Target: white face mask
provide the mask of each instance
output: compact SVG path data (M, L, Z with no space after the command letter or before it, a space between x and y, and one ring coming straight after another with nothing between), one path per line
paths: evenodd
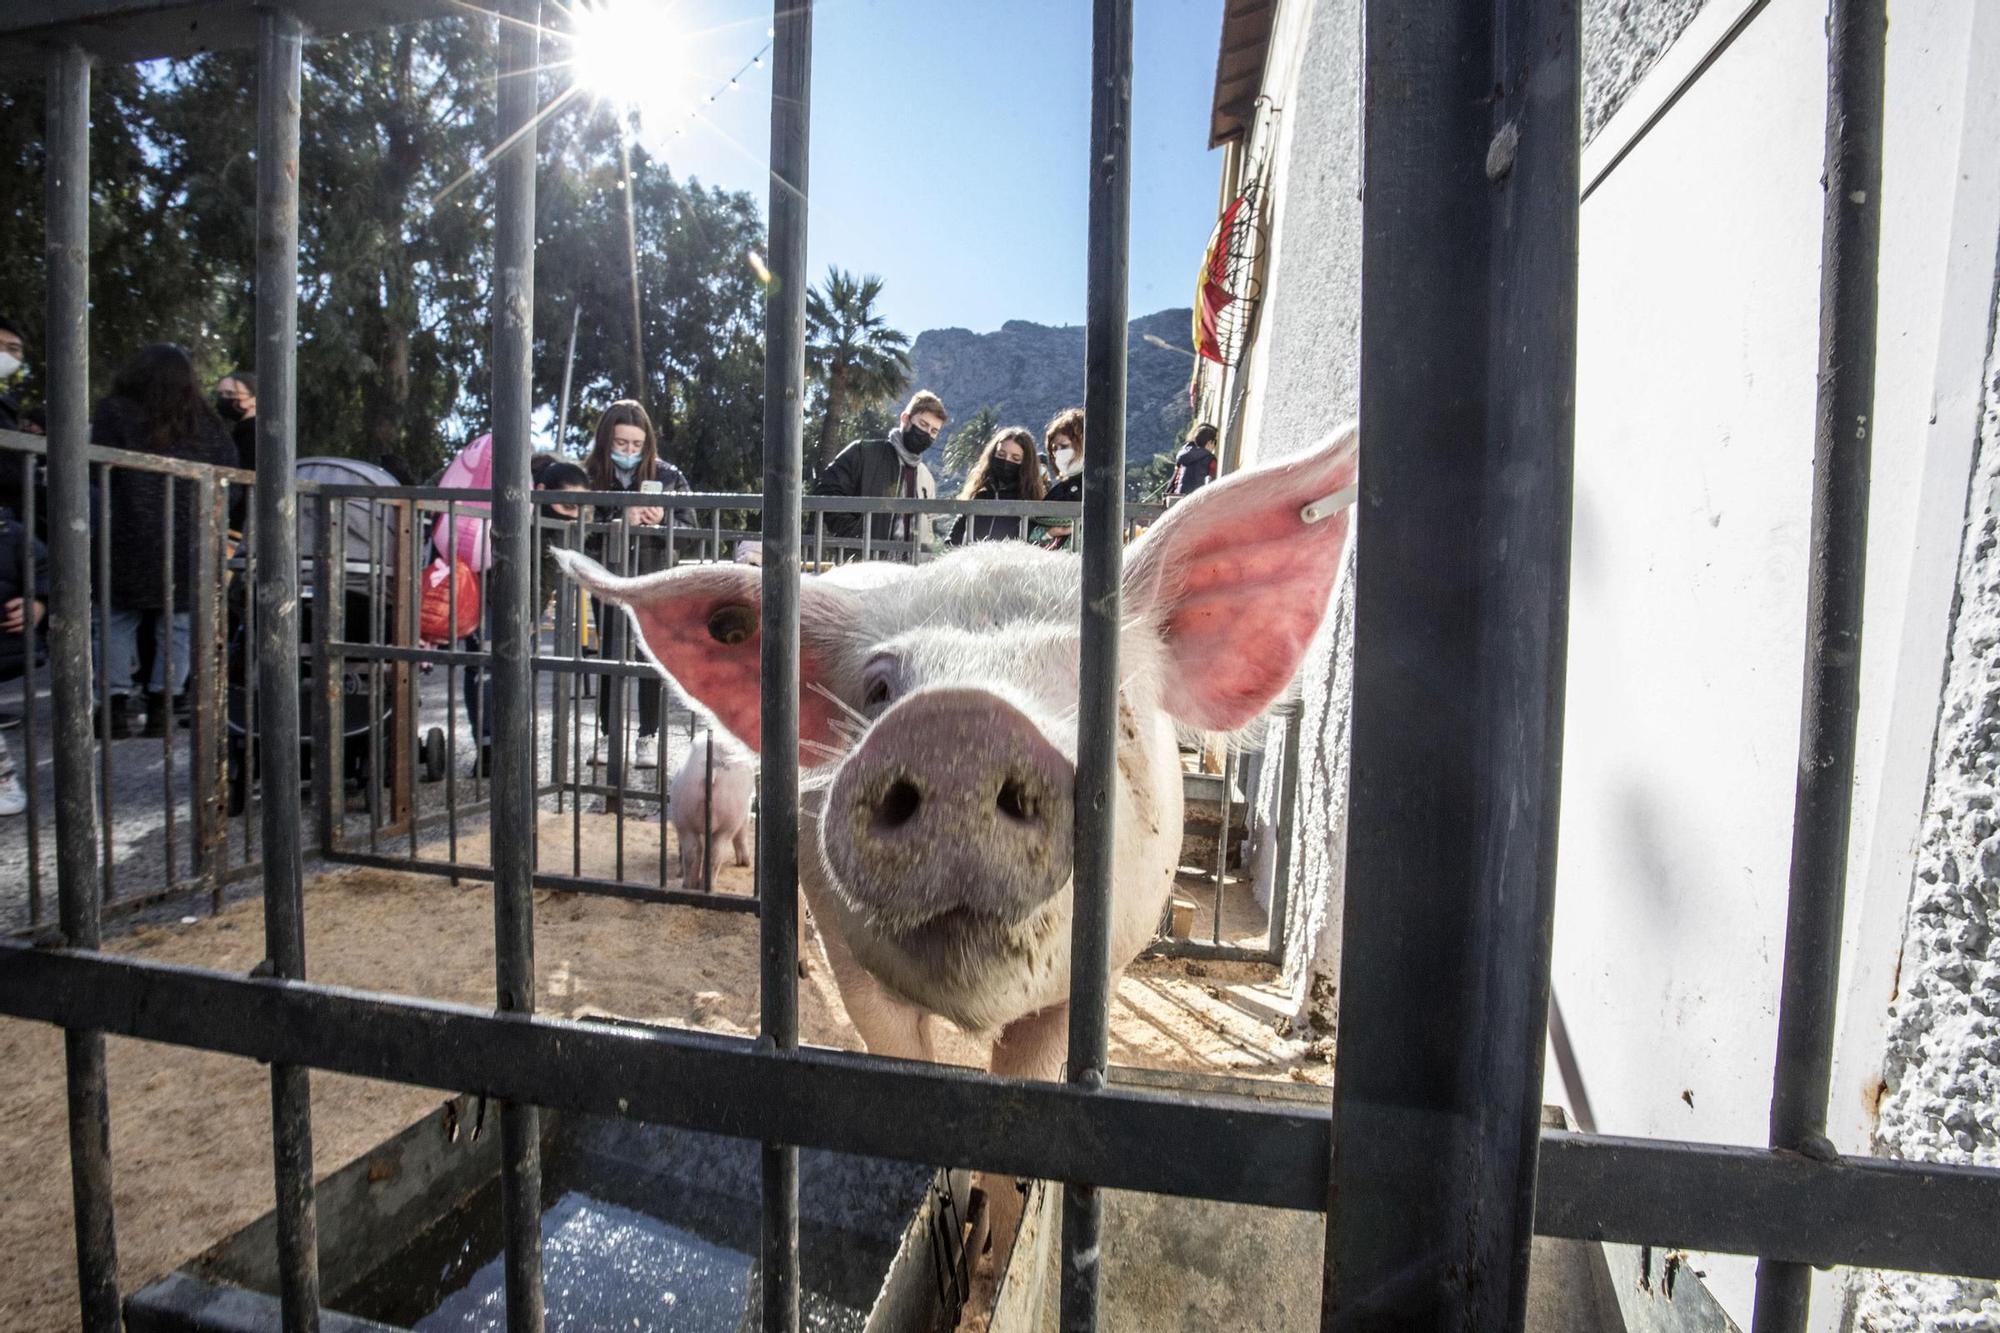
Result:
M1077 460L1075 451L1067 447L1059 447L1053 451L1053 459L1060 475L1067 477L1073 473Z
M23 362L18 358L9 353L0 353L0 382L10 379L22 368Z

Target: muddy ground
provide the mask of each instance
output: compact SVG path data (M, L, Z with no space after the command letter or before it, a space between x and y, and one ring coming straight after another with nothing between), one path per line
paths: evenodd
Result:
M272 1205L268 1072L251 1061L113 1038L108 1043L121 1285L129 1293L265 1212ZM536 893L537 962L542 1010L565 1017L604 1013L734 1034L753 1033L758 1019L756 916L634 903L593 896ZM358 868L319 877L306 891L309 971L317 982L477 1004L490 1003L493 990L492 909L486 886ZM0 1019L0 1329L59 1330L77 1326L61 1034L55 1028ZM1120 985L1110 1027L1112 1062L1163 1069L1328 1082L1330 1069L1314 1049L1275 1030L1285 1002L1269 967L1148 960L1136 964ZM435 1107L441 1092L318 1073L312 1079L316 1170L328 1174ZM151 959L244 973L262 958L262 904L251 900L185 923L140 926L107 947ZM800 1030L807 1043L854 1048L823 960L800 985ZM626 874L643 882L658 853L657 827L628 841ZM610 857L609 819L585 817L585 869ZM718 892L750 893L750 871L725 865L717 877ZM544 858L570 858L570 830L557 833L545 815ZM968 1039L951 1043L952 1058L978 1061L979 1044ZM459 849L467 859L484 859L476 843Z

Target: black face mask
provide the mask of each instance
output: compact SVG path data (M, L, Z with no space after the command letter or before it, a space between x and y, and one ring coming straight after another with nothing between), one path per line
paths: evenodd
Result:
M987 481L998 491L1012 494L1018 492L1023 467L1019 462L994 458L989 460L987 472Z
M245 415L243 405L236 399L224 397L217 397L215 404L216 410L225 422L234 423L243 420Z
M921 454L929 449L935 442L935 436L927 433L914 423L910 423L901 427L901 441L903 449L910 454Z

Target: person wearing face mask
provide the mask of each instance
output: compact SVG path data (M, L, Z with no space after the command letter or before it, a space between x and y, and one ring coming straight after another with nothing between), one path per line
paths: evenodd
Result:
M619 400L607 407L598 422L592 449L583 465L593 491L638 492L648 481L659 481L664 492L686 493L692 490L683 472L659 456L657 436L647 411L635 400ZM660 681L649 673L637 686L639 727L632 758L636 768L657 767L657 741L662 700ZM627 560L608 548L609 535L591 538L589 553L612 568L638 574L666 566L668 553L662 540L641 531ZM595 607L597 638L615 654L626 640L627 623L623 613L599 601ZM600 759L608 757L611 696L625 685L624 678L607 676L599 682ZM665 523L666 509L647 503L623 509L628 527L645 530ZM699 521L693 510L675 508L675 525L690 533L699 531ZM615 521L618 510L596 513L596 523Z
M815 495L866 498L935 498L936 480L922 458L937 441L950 418L939 396L922 389L913 395L899 417L899 424L885 440L855 441L842 450L813 483ZM877 514L870 517L869 533L876 542L916 539L927 546L930 535L929 518L906 515ZM828 535L857 538L861 532L860 514L827 514L824 524Z
M959 498L965 500L1039 501L1045 496L1045 484L1042 470L1035 458L1034 439L1028 430L1010 426L992 434L971 471ZM951 538L953 545L963 545L968 541L1013 540L1021 538L1027 521L1015 516L967 515L960 520Z
M215 395L215 406L218 414L230 428L238 459L237 466L254 472L256 465L256 379L253 372L237 368L218 382Z
M15 431L23 430L23 416L15 386L17 379L25 368L26 345L24 332L12 319L0 314L0 430Z
M1084 413L1082 407L1072 407L1057 414L1044 429L1044 445L1052 478L1044 498L1053 502L1075 503L1081 501L1083 494ZM1066 520L1031 520L1028 539L1048 549L1070 549L1075 527Z

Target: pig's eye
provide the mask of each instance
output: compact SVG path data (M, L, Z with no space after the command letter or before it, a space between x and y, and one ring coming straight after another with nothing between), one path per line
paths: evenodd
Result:
M862 697L863 710L871 716L878 714L899 696L902 670L900 662L885 658L871 662L864 675Z
M722 644L732 646L742 643L756 633L758 617L756 613L749 605L733 604L717 608L708 619L707 629L713 639Z

